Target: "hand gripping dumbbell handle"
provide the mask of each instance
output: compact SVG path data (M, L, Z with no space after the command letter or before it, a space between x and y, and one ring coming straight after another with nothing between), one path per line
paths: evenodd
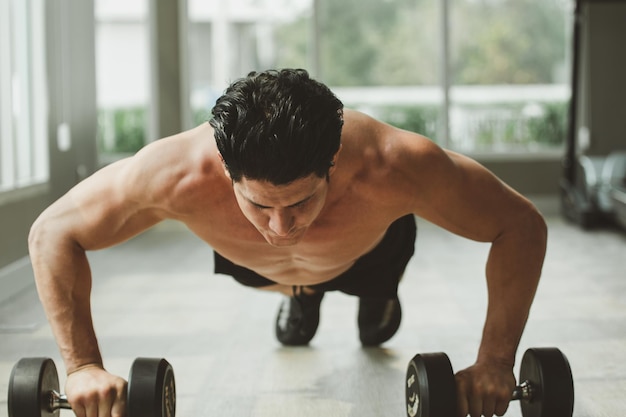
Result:
M49 407L48 411L53 412L59 409L66 409L70 410L72 409L67 399L67 395L61 394L54 390L49 392Z
M514 391L513 391L511 400L533 400L534 388L531 382L526 380L519 385L515 387Z

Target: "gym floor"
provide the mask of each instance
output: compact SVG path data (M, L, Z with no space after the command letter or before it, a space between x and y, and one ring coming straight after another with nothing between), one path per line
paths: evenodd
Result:
M488 246L454 236L420 220L416 254L399 289L405 318L398 334L381 348L362 349L358 341L356 322L357 300L340 293L328 293L323 301L320 327L309 348L284 348L274 339L273 328L280 296L241 287L226 276L213 276L211 250L177 223L165 223L120 246L90 254L94 276L93 305L95 323L107 369L125 377L135 356L166 357L174 367L177 384L177 411L179 416L239 416L268 417L295 416L358 417L405 416L404 380L407 363L418 352L447 351L456 371L474 362L484 317L486 295L483 274ZM556 217L549 217L549 247L542 280L519 351L516 375L524 349L536 346L558 346L568 357L573 371L576 394L574 415L581 417L623 416L626 410L626 233L607 229L584 232ZM11 367L22 356L49 356L55 359L61 375L65 373L33 286L0 305L0 417L7 417L6 396ZM512 403L506 416L521 416L518 404Z

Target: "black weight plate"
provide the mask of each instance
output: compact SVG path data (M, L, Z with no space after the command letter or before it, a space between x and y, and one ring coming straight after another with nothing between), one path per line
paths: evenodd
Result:
M59 392L59 382L56 367L53 361L48 358L23 358L17 362L12 371L10 378L8 393L8 417L57 417L60 413L58 409L54 411L50 411L50 392L53 390Z
M139 358L134 361L131 369L128 381L127 404L128 417L175 417L175 412L176 398L174 373L172 367L165 359L145 358Z
M406 401L408 417L454 417L456 412L456 385L452 368L449 357L444 353L417 354L409 363L406 380Z
M574 404L574 391L573 380L570 365L565 355L558 348L532 348L527 350L522 358L519 382L530 381L533 387L532 399L519 401L523 417L572 417Z

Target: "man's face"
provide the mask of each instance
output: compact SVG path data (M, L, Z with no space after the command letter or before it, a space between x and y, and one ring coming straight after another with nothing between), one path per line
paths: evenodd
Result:
M288 246L297 244L303 237L309 227L319 215L325 203L328 190L328 180L312 174L308 177L296 180L286 185L275 185L265 181L249 180L244 177L242 180L233 184L236 199L244 215L264 237L268 243L274 246Z

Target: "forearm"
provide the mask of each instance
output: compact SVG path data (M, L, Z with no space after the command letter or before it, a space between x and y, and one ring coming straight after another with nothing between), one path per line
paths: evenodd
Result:
M32 231L29 240L29 247L38 293L67 369L68 373L86 364L103 364L99 350L92 321L90 301L91 285L91 274L85 251L69 239L64 239L39 231Z
M513 366L515 361L515 356L529 313L536 291L540 277L546 250L546 228L543 219L537 213L531 213L521 221L516 223L515 227L503 233L493 242L486 267L488 295L487 315L481 343L478 354L477 362L497 362Z

